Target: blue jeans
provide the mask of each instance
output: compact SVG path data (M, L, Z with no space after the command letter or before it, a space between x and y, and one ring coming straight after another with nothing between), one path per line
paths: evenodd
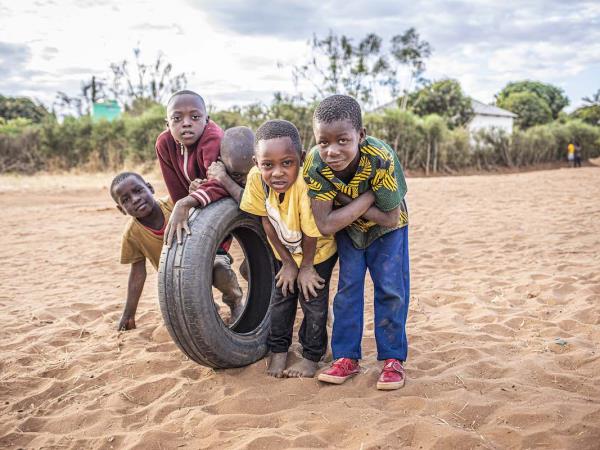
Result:
M365 249L356 249L345 231L338 232L335 236L338 250L339 262L339 281L338 290L333 303L334 321L331 344L334 359L343 358L360 359L364 316L364 285L367 268L374 283L375 335L378 355L377 360L383 360L393 358L405 361L407 357L407 340L405 328L410 296L410 283L408 237L408 225L381 236Z

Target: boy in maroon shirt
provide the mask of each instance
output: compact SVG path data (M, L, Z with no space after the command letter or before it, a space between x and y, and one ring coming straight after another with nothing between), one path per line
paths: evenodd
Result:
M177 91L170 99L167 105L167 129L157 137L156 151L163 177L171 198L175 205L165 235L165 243L170 246L175 234L180 244L183 231L190 233L187 219L191 209L197 207L205 207L210 203L230 195L217 180L211 180L204 183L191 193L187 192L191 183L194 179L206 179L208 167L218 159L223 130L208 117L204 101L195 91Z
M193 91L183 90L173 94L167 104L167 129L158 136L156 143L156 151L163 177L174 206L164 234L165 244L170 247L176 237L177 244L181 244L183 232L190 234L188 223L189 212L193 208L202 208L215 201L228 196L228 191L215 179L207 179L209 166L218 160L223 130L214 122L208 116L203 98ZM228 280L227 286L215 286L224 293L223 300L231 309L231 322L241 313L242 292L230 264L231 259L227 253L232 239L228 238L220 245L214 265L213 280ZM195 179L208 180L190 190L190 186ZM225 290L233 292L228 294Z

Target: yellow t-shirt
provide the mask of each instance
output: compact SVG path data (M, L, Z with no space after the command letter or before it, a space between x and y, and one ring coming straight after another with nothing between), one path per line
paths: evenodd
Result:
M568 146L568 155L574 155L575 151L575 147L574 144L570 143Z
M249 173L240 206L242 210L258 216L267 216L275 229L282 244L288 249L298 266L302 263L302 251L301 244L303 232L306 236L318 238L315 256L313 264L318 264L327 260L336 253L336 244L332 236L322 236L316 225L310 205L310 199L307 192L308 188L300 173L295 182L285 194L283 201L279 202L279 194L266 186L269 194L267 198L260 173L257 167L253 167ZM281 259L271 242L276 258Z
M121 264L132 264L143 260L147 258L157 271L163 244L164 230L169 219L173 206L168 198L164 199L156 199L164 215L164 225L162 230L155 232L144 226L136 219L132 217L125 229L122 237L121 256Z

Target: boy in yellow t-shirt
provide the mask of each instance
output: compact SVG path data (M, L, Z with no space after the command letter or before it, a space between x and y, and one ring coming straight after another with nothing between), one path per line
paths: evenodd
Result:
M136 328L135 317L138 304L146 278L146 258L150 261L154 268L158 269L165 227L169 219L173 206L168 200L154 199L154 188L138 174L133 172L122 172L113 179L110 189L110 193L120 212L131 217L123 233L121 249L121 264L131 264L128 283L126 305L118 327L119 332Z
M312 214L306 185L300 172L303 153L298 131L292 123L282 120L271 120L260 126L255 135L255 167L250 171L240 206L242 210L261 217L263 227L281 267L276 277L276 291L271 308L271 328L268 344L272 354L269 362L268 375L276 377L314 377L318 362L325 353L327 345L327 323L329 282L337 258L335 242L331 236L322 236L317 227ZM304 317L299 332L303 358L299 363L286 368L287 354L291 341L298 300L304 313Z
M110 192L112 197L117 204L117 209L126 215L132 216L127 224L122 238L120 263L131 265L128 283L126 304L118 326L119 331L136 329L135 316L146 278L146 260L148 260L157 271L162 250L165 229L171 215L173 205L169 199L155 199L153 195L154 191L153 187L138 174L133 172L123 172L116 176L111 183ZM243 307L238 300L242 297L242 293L231 265L228 255L217 254L213 266L213 286L223 293L223 302L231 308L231 321L234 321Z

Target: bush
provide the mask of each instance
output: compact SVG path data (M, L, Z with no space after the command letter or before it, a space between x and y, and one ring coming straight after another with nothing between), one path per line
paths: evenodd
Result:
M160 106L156 106L136 117L125 116L123 119L124 131L127 141L127 147L124 156L124 160L126 159L135 163L153 160L156 158L155 147L156 140L159 134L166 129L165 119L166 115L165 107Z
M600 128L563 115L553 122L515 131L511 136L500 130L482 130L471 137L465 128L448 129L445 118L434 114L422 118L409 111L393 108L381 112L365 114L364 121L368 134L386 141L397 153L404 168L429 172L451 172L470 167L488 170L499 166L518 167L566 159L567 143L578 141L582 146L582 155L584 159L600 156ZM0 172L33 173L40 170L65 169L79 167L91 170L120 170L125 163L137 164L155 160L155 139L165 128L165 109L160 105L153 105L134 117L127 113L117 120L94 122L88 115L79 118L67 117L61 124L50 114L39 124L23 118L8 120L0 118ZM258 104L211 113L211 117L223 128L246 124L254 130L267 119L280 118L292 121L299 129L305 148L310 148L314 141L312 133L312 115L315 104L279 95L270 106Z

